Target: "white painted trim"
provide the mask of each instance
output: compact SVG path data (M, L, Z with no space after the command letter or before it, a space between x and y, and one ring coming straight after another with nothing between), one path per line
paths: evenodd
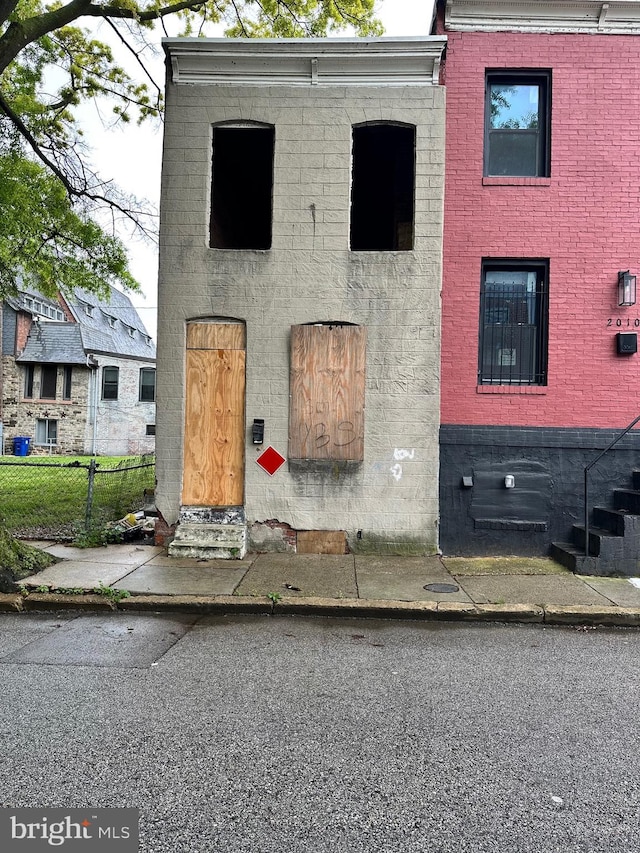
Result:
M446 44L446 36L426 36L420 37L365 39L216 39L172 38L161 40L170 62L172 82L179 84L319 85L437 85L442 52Z
M640 0L447 0L445 10L445 29L455 31L559 32L605 34L640 34Z

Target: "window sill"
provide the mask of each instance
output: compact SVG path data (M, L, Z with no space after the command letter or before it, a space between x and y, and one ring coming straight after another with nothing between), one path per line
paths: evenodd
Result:
M551 185L551 177L533 177L511 176L485 176L482 180L483 186L521 186L546 187Z
M478 394L500 394L523 395L547 395L547 386L500 385L478 385L476 389Z

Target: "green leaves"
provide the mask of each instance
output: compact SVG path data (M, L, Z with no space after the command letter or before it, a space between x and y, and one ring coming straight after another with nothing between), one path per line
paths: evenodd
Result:
M2 216L0 223L0 293L11 293L23 277L29 279L40 291L53 295L57 289L68 291L77 286L96 292L104 290L107 282L118 283L126 288L137 289L137 284L129 272L125 247L118 238L108 235L89 217L80 210L74 210L69 197L62 183L42 167L16 152L10 151L0 155L0 209Z
M161 114L162 93L143 64L151 27L160 20L172 17L179 20L184 34L204 34L209 23L223 23L229 36L256 37L321 37L350 27L359 36L380 35L383 29L374 16L374 0L174 0L114 0L100 5L89 0L0 0L0 297L15 288L22 275L30 278L45 293L76 286L99 291L107 280L127 288L137 286L129 273L124 245L97 224L94 218L104 206L116 217L124 216L140 231L147 232L147 213L121 197L114 186L93 174L76 109L88 100L108 104L115 122L140 121ZM93 17L106 22L140 71L138 80L116 61L111 46L93 37L88 25Z

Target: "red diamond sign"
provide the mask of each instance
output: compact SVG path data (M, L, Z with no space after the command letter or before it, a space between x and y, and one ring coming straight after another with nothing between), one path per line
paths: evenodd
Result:
M286 459L277 451L272 446L268 446L256 459L257 464L261 467L272 477L280 467L285 463Z

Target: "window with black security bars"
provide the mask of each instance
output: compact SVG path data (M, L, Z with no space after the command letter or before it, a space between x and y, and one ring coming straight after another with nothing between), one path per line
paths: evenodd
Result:
M485 385L547 385L547 329L548 321L547 298L547 263L517 264L513 261L504 263L484 262L483 267L480 302L480 334L478 383Z

